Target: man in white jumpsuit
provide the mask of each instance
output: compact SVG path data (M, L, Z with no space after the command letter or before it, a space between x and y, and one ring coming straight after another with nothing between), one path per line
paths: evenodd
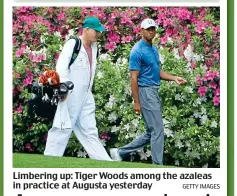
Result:
M64 82L69 81L73 82L74 86L72 93L69 93L63 100L59 101L52 128L49 130L47 139L46 148L43 155L58 156L63 156L67 144L73 130L76 136L88 154L91 159L112 161L112 160L107 153L99 139L98 130L96 126L95 113L95 102L91 90L96 68L97 47L96 42L104 28L96 17L88 17L83 24L83 32L80 38L82 42L81 49L74 63L68 68L69 63L71 58L76 41L73 38L67 41L60 55L56 66L56 70L60 77L60 82Z

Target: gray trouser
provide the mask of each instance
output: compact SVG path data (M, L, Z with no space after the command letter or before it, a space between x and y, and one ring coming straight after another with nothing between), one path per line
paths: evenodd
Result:
M148 144L151 144L152 162L154 164L164 165L163 164L164 139L164 130L162 116L161 105L160 100L158 94L158 87L139 87L139 96L143 118L144 118L147 130L140 136L136 138L130 143L120 148L119 149L118 151L121 157L123 158L129 155L130 153L135 151Z

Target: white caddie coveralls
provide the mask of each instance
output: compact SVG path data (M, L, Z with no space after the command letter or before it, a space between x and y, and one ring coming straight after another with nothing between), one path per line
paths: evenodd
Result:
M69 81L73 82L74 86L72 93L69 92L67 98L63 101L59 101L52 128L49 130L47 139L46 148L43 155L59 156L63 156L66 147L73 129L76 136L88 154L91 159L113 161L108 155L99 139L98 130L96 126L95 113L95 102L91 90L96 68L96 61L97 47L96 43L92 43L92 65L90 69L89 58L82 43L80 52L72 65L68 68L76 41L74 39L70 39L65 44L57 62L56 69L60 77L60 82L64 82Z

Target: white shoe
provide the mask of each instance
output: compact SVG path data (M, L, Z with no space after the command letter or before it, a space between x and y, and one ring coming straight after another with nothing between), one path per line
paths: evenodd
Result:
M111 158L115 161L122 161L122 159L118 152L118 148L112 148L111 150L110 148L110 152Z

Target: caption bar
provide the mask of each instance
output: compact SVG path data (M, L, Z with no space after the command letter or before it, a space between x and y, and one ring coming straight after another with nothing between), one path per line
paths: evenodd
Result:
M169 172L157 173L131 173L129 174L125 172L117 173L104 172L86 173L79 172L67 173L47 173L49 172L38 173L26 172L28 173L17 172L13 172L13 189L24 190L35 189L81 189L85 190L98 189L106 189L110 190L123 189L138 189L151 190L155 182L163 180L188 180L191 182L190 180L212 180L212 173L204 173L204 174L196 172L192 173L184 173L178 174ZM191 184L182 184L182 189L220 189L220 184L211 184L207 183L203 184Z

